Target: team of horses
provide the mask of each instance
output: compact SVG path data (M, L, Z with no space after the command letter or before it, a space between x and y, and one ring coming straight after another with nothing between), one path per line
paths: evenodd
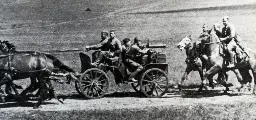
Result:
M244 85L248 83L250 84L249 89L252 94L255 94L255 88L256 86L253 86L252 79L250 72L251 70L254 80L254 85L256 82L256 53L249 49L243 49L238 46L237 47L238 50L235 52L240 52L239 55L241 56L236 56L236 61L235 68L227 68L227 59L225 53L225 49L223 49L223 44L220 40L216 33L215 29L211 29L211 32L207 35L201 35L196 41L192 41L191 37L187 36L184 38L179 42L177 47L182 50L182 49L186 49L186 54L190 62L187 62L187 67L180 83L181 84L186 78L189 73L193 70L199 71L201 77L202 83L201 81L201 86L198 91L200 92L205 85L207 78L209 81L209 85L212 85L213 77L216 74L218 74L218 79L216 79L226 87L226 91L225 92L229 90L226 81L227 83L227 76L226 72L230 70L232 70L236 75L238 80L241 84L240 90ZM203 58L202 55L204 55L208 58ZM204 73L204 69L206 70Z
M1 76L0 87L5 84L7 89L8 88L12 88L18 98L18 102L20 103L24 102L23 96L25 96L28 92L32 92L38 89L39 97L38 101L33 108L37 108L42 104L43 100L54 97L57 98L54 92L54 90L49 77L50 77L52 73L62 72L66 72L75 73L75 71L69 67L65 65L58 59L54 56L50 54L46 53L31 51L17 51L15 50L15 46L10 43L7 41L1 41L0 44L0 74ZM31 82L31 83L28 88L26 88L20 95L18 92L14 83L13 84L13 80L20 80L25 78L30 78ZM58 99L61 102L60 100Z

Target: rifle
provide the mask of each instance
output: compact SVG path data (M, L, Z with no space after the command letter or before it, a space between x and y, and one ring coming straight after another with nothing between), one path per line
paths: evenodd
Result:
M236 41L237 46L239 46L242 51L248 56L249 59L250 57L243 47L239 44L237 39L238 38L234 37L235 43Z

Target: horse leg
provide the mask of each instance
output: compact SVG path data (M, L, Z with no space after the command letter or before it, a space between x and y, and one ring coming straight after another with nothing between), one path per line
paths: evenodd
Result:
M18 99L18 103L22 103L26 101L20 96L20 93L19 95L18 91L15 86L11 77L11 75L6 73L4 78L2 78L7 80L6 86L10 88L7 89L12 88L15 93L15 95L16 95Z
M252 70L252 72L254 79L254 86L252 92L252 94L255 94L256 84L256 64L254 64L251 70Z
M36 77L30 77L31 81L31 83L26 89L22 91L21 96L24 96L29 92L33 93L35 90L39 88L39 85L38 87Z
M47 95L47 90L45 89L47 89L46 85L46 81L43 76L41 72L41 76L40 74L37 78L39 82L40 87L39 88L40 93L38 94L40 94L39 97L38 101L34 106L33 108L35 109L39 108L43 101L44 100L46 99Z
M219 72L218 74L218 78L217 79L220 83L222 85L226 88L224 92L224 95L225 93L226 95L229 90L228 84L227 83L228 77L227 73L222 71L223 72Z
M4 92L1 88L0 86L0 98L2 103L5 103L5 97Z
M11 84L11 87L14 91L16 95L19 99L18 100L19 103L24 103L25 101L23 98L18 92L16 88L13 83L14 82L9 83Z
M64 104L62 100L61 102L60 98L59 100L56 94L55 95L55 91L53 87L50 79L47 79L46 81L49 86L49 93L51 98L49 99L54 98L60 102L60 103Z
M201 86L198 90L198 92L201 92L204 87L205 87L206 81L208 77L211 78L210 74L211 76L212 74L212 76L216 74L221 68L219 65L215 65L211 67L203 76L203 80L201 84ZM209 79L209 84L212 84L213 80L212 82L212 79Z
M198 67L197 72L198 70L202 83L204 79L203 80L204 76L204 72L202 67Z
M210 86L213 90L214 89L213 76L216 74L210 74L210 76L209 74L207 78L209 81L209 88Z
M179 81L178 85L179 90L185 80L187 79L188 75L192 70L190 66L187 66L187 67L184 74L183 75L180 82ZM200 75L200 72L199 73Z
M5 85L6 85L5 90L5 92L8 96L13 97L15 95L12 94L12 90L11 85L8 81Z
M253 88L252 77L249 71L249 69L239 69L239 71L242 77L243 81L240 82L240 84L244 85L245 84L249 84L248 88L249 92L253 92L250 90Z
M236 76L238 81L238 82L242 85L238 86L235 87L238 89L239 92L244 85L243 83L243 79L238 69L233 69L232 71L234 72ZM241 84L241 83L242 83L243 84Z

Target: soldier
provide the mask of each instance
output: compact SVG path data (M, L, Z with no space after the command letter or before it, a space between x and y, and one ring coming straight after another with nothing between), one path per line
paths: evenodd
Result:
M222 29L221 36L220 40L224 42L227 46L228 52L229 52L230 60L230 64L226 67L229 68L233 68L235 67L234 60L235 53L234 50L236 50L236 43L237 45L236 40L237 40L236 38L237 36L235 35L237 35L235 27L229 22L229 17L226 16L222 18L224 27Z
M132 46L129 38L125 38L123 41L123 45L122 47L123 51L122 58L124 64L128 69L129 71L133 71L130 75L128 79L128 81L132 82L136 82L135 78L134 78L141 70L142 72L143 67L139 63L135 61L136 57L136 55L141 54L145 54L147 53L143 51L136 45L138 44L133 44Z
M100 49L104 51L106 50L104 49L106 49L104 45L106 44L109 38L108 37L108 32L106 31L102 31L101 34L101 39L100 43L99 43L95 45L90 46L86 46L86 50L89 50L87 51L91 50L95 50Z
M94 66L98 66L104 58L108 58L119 57L120 54L122 50L121 42L116 38L115 32L116 31L112 30L110 32L110 38L107 37L107 32L102 32L102 39L100 43L95 45L90 46L86 46L86 50L88 51L93 49L93 50L97 49L101 49L101 51L93 64L92 62L93 67Z

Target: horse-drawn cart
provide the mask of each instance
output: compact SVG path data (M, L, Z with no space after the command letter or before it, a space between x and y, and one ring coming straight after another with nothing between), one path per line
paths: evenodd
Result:
M109 71L113 73L114 77L116 83L128 83L128 78L130 74L129 70L123 64L120 57L117 57L117 59L111 59L110 63L105 60L98 66L92 66L90 62L93 62L89 56L83 53L80 53L81 67L81 73L77 73L69 67L65 65L59 60L51 54L41 52L21 51L9 51L12 49L8 47L9 42L2 42L0 49L1 48L6 48L8 52L3 52L4 58L8 60L6 64L10 65L5 71L11 71L10 76L11 76L10 80L1 81L1 85L6 84L7 87L11 85L16 95L20 97L26 95L27 92L32 92L39 88L40 100L39 98L38 102L35 107L38 108L49 92L53 97L57 98L54 92L53 87L50 81L52 80L57 81L62 83L65 78L69 84L72 79L75 83L75 87L79 94L87 98L100 98L104 96L108 92L109 84L109 77L107 73ZM141 92L147 97L161 97L167 92L168 88L168 65L166 62L166 57L163 53L152 50L152 48L165 48L165 45L157 46L152 46L148 44L145 49L151 49L150 52L146 55L140 55L136 62L140 63L143 67L143 70L135 76L136 82L131 83L132 88L137 92ZM25 56L28 54L36 59L44 60L45 65L32 71L28 71L26 78L30 77L31 80L31 85L22 92L21 96L19 94L13 84L8 84L9 81L15 80L20 78L14 78L19 74L23 74L24 69L17 69L22 71L15 71L11 69L12 67L19 68L19 64L15 65L10 63L14 63L17 61L10 61L8 57L14 57L19 55L27 57ZM30 68L32 62L26 62L26 67ZM31 77L32 72L37 76L35 77ZM0 93L1 99L2 97Z
M76 81L76 88L80 95L84 96L87 98L100 98L104 96L108 92L109 84L109 77L107 73L109 71L113 73L114 77L116 83L128 83L127 80L130 74L128 70L124 65L120 59L112 60L112 62L108 63L105 61L98 66L90 66L91 62L92 62L89 56L83 53L80 53L81 63L82 68L80 77L77 83ZM139 57L138 62L142 64L143 69L135 78L138 82L132 82L131 85L133 89L137 92L141 92L147 97L161 97L167 92L168 88L168 65L166 62L166 55L162 53L151 50L149 54ZM157 46L150 46L148 43L147 48L162 48L166 47L165 45ZM99 50L95 52L100 52Z

